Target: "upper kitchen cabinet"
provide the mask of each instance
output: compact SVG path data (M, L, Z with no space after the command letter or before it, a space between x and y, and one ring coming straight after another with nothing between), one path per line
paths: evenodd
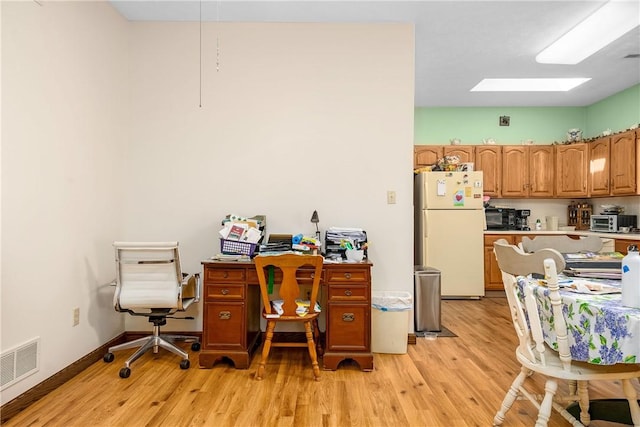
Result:
M555 164L556 168L555 174L556 184L556 197L587 197L587 185L589 144L579 143L580 144L562 145L556 146L556 160Z
M504 146L502 150L502 162L503 168L501 197L541 197L548 198L554 196L554 173L552 165L554 164L554 153L553 146L547 145L543 146Z
M589 190L591 196L610 195L610 137L603 137L589 144Z
M634 130L611 136L610 148L611 162L610 176L611 178L611 195L631 195L638 194L638 179L637 175L640 159L640 154L638 148L640 133Z
M451 146L443 146L443 152L444 156L458 156L460 163L467 163L474 162L474 150L472 146L449 145Z
M484 194L493 197L497 197L501 195L500 186L502 179L502 147L494 145L492 146L486 145L476 146L474 155L475 159L474 169L483 172L483 180Z
M414 168L416 168L436 164L438 159L442 158L444 154L443 146L439 145L414 145Z
M638 148L638 137L636 131L629 131L617 135L600 138L589 144L589 195L593 197L613 195L617 196L638 194L638 164L640 154Z
M437 163L437 161L445 156L458 156L460 163L467 163L474 162L474 146L444 145L414 145L414 168L433 165Z

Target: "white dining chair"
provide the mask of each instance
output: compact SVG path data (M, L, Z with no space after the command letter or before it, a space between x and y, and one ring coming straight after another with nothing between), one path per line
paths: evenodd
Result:
M566 235L539 235L532 239L527 236L523 236L520 246L524 251L528 253L547 248L551 248L563 253L592 252L598 252L603 248L602 238L595 236L581 236L577 238L572 238Z
M574 426L590 425L588 382L594 380L621 381L623 392L628 402L634 426L640 426L640 408L638 404L636 391L630 380L640 378L640 365L631 364L600 365L572 360L567 337L567 328L557 278L557 269L563 269L565 264L562 255L554 249L543 249L530 254L525 253L518 246L510 245L503 238L494 243L494 250L503 278L503 282L514 327L520 343L516 349L516 357L521 366L521 370L510 387L494 419L494 426L502 425L507 412L518 397L523 396L539 408L536 427L546 426L553 408ZM526 276L531 273L544 274L549 292L549 300L554 316L553 326L557 337L557 350L550 347L545 343L536 298L530 285L524 285L524 296L518 284L517 276ZM542 401L537 398L537 393L524 387L531 385L533 373L543 375L546 379ZM580 422L566 410L567 404L578 401L580 408ZM576 387L569 387L569 392L563 396L558 393L558 381L567 381Z

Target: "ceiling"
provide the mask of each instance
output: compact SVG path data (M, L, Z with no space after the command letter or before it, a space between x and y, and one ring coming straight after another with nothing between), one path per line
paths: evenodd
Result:
M283 1L205 0L201 2L190 0L110 0L116 9L129 21L190 21L233 22L309 22L372 23L407 22L415 25L415 105L419 107L560 106L587 106L640 82L640 58L624 58L632 54L640 54L640 26L577 65L536 64L534 56L602 5L603 0L501 1L364 1ZM484 78L514 78L519 77L591 77L590 81L568 92L520 92L486 93L468 91Z

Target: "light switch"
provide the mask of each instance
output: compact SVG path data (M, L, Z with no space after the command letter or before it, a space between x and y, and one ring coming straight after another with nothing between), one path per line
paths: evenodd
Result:
M387 203L390 204L395 204L396 202L396 192L391 190L387 191Z

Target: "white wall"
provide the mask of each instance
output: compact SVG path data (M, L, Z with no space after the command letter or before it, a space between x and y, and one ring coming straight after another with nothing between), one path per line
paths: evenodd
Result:
M120 232L122 221L123 189L121 182L124 146L127 142L129 107L127 65L128 24L107 3L46 2L43 7L34 2L10 2L2 1L2 217L1 348L2 352L40 336L40 371L2 391L1 401L5 403L97 348L125 330L122 318L114 313L112 302L113 288L102 286L114 277L112 239ZM80 325L72 327L74 307L80 308Z
M133 23L131 53L132 141L127 152L127 212L124 239L136 240L155 239L180 241L185 271L199 271L200 261L220 251L217 235L221 220L228 212L246 216L266 214L268 233L312 233L315 229L309 220L314 209L318 209L321 231L330 226L354 226L366 229L371 245L369 254L373 264L373 289L412 290L412 177L411 172L413 127L413 33L411 25L297 24L203 24L202 105L200 109L198 23ZM128 318L126 330L143 330L144 320ZM386 205L386 190L397 190L397 205ZM185 322L173 322L169 329L200 329ZM194 314L200 316L202 305L195 305Z
M2 337L2 352L37 336L41 339L41 371L1 392L4 404L124 331L126 315L113 312L111 287L103 286L114 277L112 240L179 240L185 271L201 271L200 261L218 251L217 231L222 217L228 213L268 215L268 232L314 232L309 216L317 208L322 230L331 225L364 227L370 237L374 289L412 290L412 162L413 120L413 31L410 25L205 24L203 30L202 105L200 109L198 23L128 23L107 4L100 2L2 2ZM201 330L201 306L195 306L196 322L170 322L174 330ZM126 330L148 330L148 322L127 320ZM215 71L215 38L220 37L220 71ZM396 190L398 204L386 205L386 190ZM80 307L80 326L72 327L72 311Z

